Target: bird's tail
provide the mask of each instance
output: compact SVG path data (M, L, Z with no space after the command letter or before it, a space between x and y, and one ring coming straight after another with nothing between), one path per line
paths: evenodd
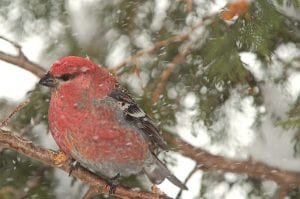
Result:
M154 155L152 155L152 159L153 159L150 164L144 167L144 170L147 175L151 181L151 182L155 184L159 184L166 178L175 185L181 189L186 190L188 189L185 184L184 184L172 174L164 164Z

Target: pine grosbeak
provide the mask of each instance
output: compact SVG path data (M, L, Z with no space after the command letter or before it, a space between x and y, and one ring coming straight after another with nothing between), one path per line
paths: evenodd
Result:
M86 59L73 56L69 56L60 59L52 65L49 72L40 80L40 84L53 88L49 108L48 115L49 125L52 135L62 151L73 158L85 167L106 178L113 179L119 176L127 176L144 171L152 182L156 184L160 183L166 178L181 189L187 189L166 167L157 157L158 153L163 150L167 150L167 146L162 138L159 130L150 117L142 110L138 106L128 93L107 70Z

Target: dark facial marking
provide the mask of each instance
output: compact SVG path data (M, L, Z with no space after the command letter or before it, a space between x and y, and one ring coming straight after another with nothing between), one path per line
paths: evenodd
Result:
M76 77L78 75L76 74L65 74L63 75L59 76L61 77L56 77L61 80L66 81L70 80Z

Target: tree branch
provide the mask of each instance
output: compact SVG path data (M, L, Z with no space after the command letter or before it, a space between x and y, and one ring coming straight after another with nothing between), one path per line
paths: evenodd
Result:
M163 48L161 47L167 46L172 43L178 42L182 42L188 40L193 33L200 27L204 25L206 21L210 19L215 16L206 16L194 26L192 27L190 32L179 34L168 38L164 40L158 41L153 44L153 46L138 51L132 56L127 58L122 62L116 65L111 67L113 71L117 72L119 70L124 66L129 63L135 63L137 59L145 54L148 54L153 52L158 49Z
M225 172L230 172L240 174L245 174L249 176L255 177L262 180L271 180L284 187L300 187L300 173L297 172L287 171L274 167L265 164L251 159L246 161L238 160L227 159L221 156L213 155L206 151L199 148L196 148L177 137L169 133L165 133L164 136L169 143L177 148L178 152L196 161L199 166L199 168L221 170Z
M34 63L30 61L26 58L20 56L16 56L10 55L0 51L0 59L4 61L15 65L20 67L38 76L38 77L42 77L45 73L46 72L45 69Z
M173 58L172 62L168 63L167 67L164 69L160 77L160 80L156 88L153 93L152 98L153 103L157 102L160 96L164 89L167 82L174 70L177 65L183 62L185 58L188 54L190 51L191 45L193 44L189 44L188 46L184 48L182 52L180 52Z
M283 187L282 185L279 189L279 191L277 195L277 199L285 199L289 191L289 187L285 185Z
M29 140L11 134L11 132L0 129L0 145L16 151L30 158L41 162L46 165L64 170L64 171L69 172L71 167L70 164L70 159L58 165L56 164L55 160L57 153L53 151L41 148L35 145ZM109 186L107 186L107 182L97 176L86 169L82 167L78 167L70 173L84 182L88 184L92 187L99 187L98 193L109 193ZM156 194L152 193L133 190L126 188L122 186L117 186L116 191L114 195L120 197L136 198L151 199L159 199L166 198L166 196Z
M10 112L12 113L2 121L0 123L0 127L6 126L7 125L9 120L19 111L26 106L29 102L29 100L27 100L23 102L18 105L13 111L14 112Z
M46 71L46 70L37 64L32 62L29 60L27 58L23 52L21 46L15 42L2 36L0 36L0 39L2 39L8 42L14 46L18 51L18 55L16 56L10 55L1 51L0 52L0 60L13 64L30 72L38 76L38 77L42 77Z
M198 164L197 163L194 167L189 173L183 183L184 184L186 185L187 183L190 179L195 173L195 172L199 170ZM174 198L179 199L180 199L183 191L182 188L178 193L176 197Z

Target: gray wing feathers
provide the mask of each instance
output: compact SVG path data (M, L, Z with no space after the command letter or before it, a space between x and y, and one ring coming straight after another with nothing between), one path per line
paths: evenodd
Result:
M150 149L153 153L157 153L159 148L163 150L168 150L168 148L160 133L160 131L156 126L152 120L143 110L139 108L135 101L131 98L126 89L121 87L122 86L117 85L117 87L108 95L111 97L118 101L118 102L124 113L124 116L127 121L132 123L132 124L138 128L143 132L146 139L150 141L149 145Z
M182 189L187 190L187 187L176 178L167 168L155 155L161 150L167 150L167 146L160 133L160 131L154 123L152 119L141 109L138 106L135 101L131 98L126 89L122 88L120 85L116 85L116 88L108 95L115 99L119 105L123 112L125 119L137 128L140 129L148 143L150 150L152 153L150 159L145 163L144 170L149 178L153 183L158 184L162 182L166 178L170 181L175 185Z

